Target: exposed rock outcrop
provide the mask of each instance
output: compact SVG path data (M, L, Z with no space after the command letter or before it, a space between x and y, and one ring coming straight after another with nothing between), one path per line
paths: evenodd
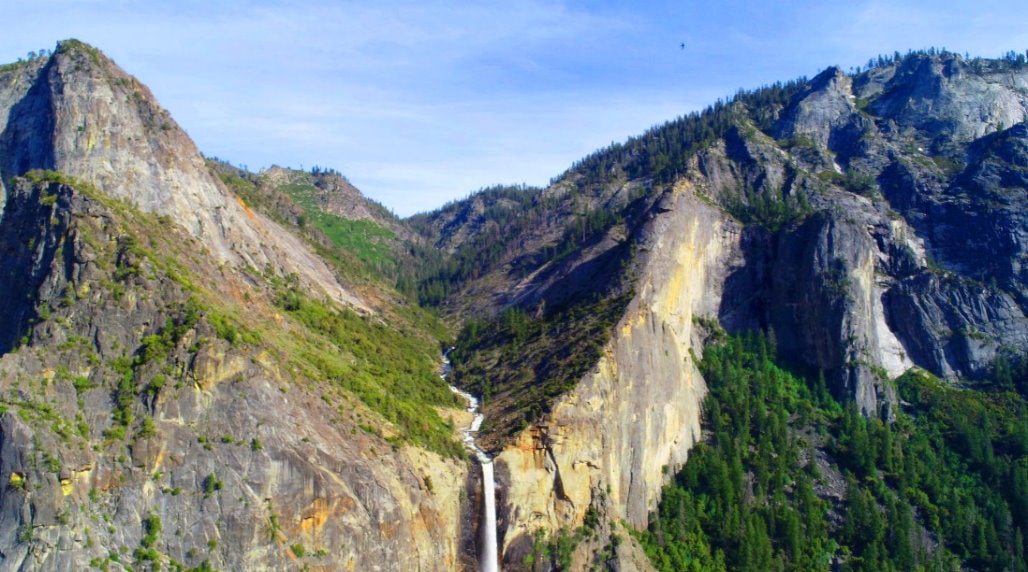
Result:
M96 567L199 567L205 562L215 569L456 570L472 563L466 462L429 451L397 436L396 426L336 380L317 371L317 364L338 359L335 372L361 370L361 362L276 306L276 295L302 291L318 304L321 320L355 308L354 319L372 329L393 318L354 295L302 241L239 202L208 170L192 143L140 85L92 47L66 41L53 56L0 70L0 173L2 182L0 294L5 300L0 333L0 570L76 570ZM394 325L425 341L430 336L403 322Z
M295 237L261 215L247 209L211 174L192 141L156 101L148 89L94 48L76 41L62 42L53 57L34 61L0 75L0 84L9 86L0 102L0 185L33 169L55 170L91 183L108 196L125 200L146 212L164 215L197 238L210 257L235 267L272 268L282 275L297 274L308 288L359 309L368 310L366 303L338 282L324 262Z
M234 344L212 329L210 311L197 304L196 276L220 276L226 291L240 287L231 272L219 271L211 260L186 255L192 246L184 233L171 229L145 247L133 241L155 221L107 199L55 182L15 179L9 187L0 242L8 253L0 290L21 301L21 313L6 313L3 331L10 346L0 359L0 480L0 567L6 570L70 570L111 562L209 564L216 569L280 569L298 566L369 570L455 570L465 561L467 467L463 462L384 439L374 427L376 415L351 397L302 377L276 346ZM255 301L249 307L251 319L264 319L268 310Z
M915 365L948 379L984 377L999 356L1018 361L1028 353L1028 126L1028 69L1022 64L933 53L910 55L851 76L831 67L810 80L772 87L668 124L584 160L546 189L493 188L404 224L367 205L341 175L320 173L304 206L284 197L274 220L301 219L311 209L388 228L391 247L410 241L391 269L413 260L430 243L434 275L403 274L406 296L418 291L453 316L505 320L481 369L504 367L495 344L518 348L532 332L533 367L513 371L517 389L487 397L485 409L498 428L481 442L495 445L503 558L508 569L528 568L540 537L588 524L596 533L574 553L579 570L602 549L611 567L647 569L639 548L620 527L645 527L668 475L681 466L700 434L704 382L695 366L708 333L767 329L784 357L811 371L823 371L836 397L854 400L866 415L890 418L898 401L891 379ZM0 566L6 569L74 569L120 561L241 569L309 567L370 570L448 570L473 567L475 477L465 464L402 440L399 425L417 416L403 407L373 407L398 396L381 387L363 402L356 394L382 374L315 330L346 330L331 318L342 307L355 308L353 344L391 327L424 341L431 337L408 313L408 300L376 277L340 277L299 238L245 204L212 169L147 89L90 46L69 40L52 56L0 69L0 299L7 300L0 331ZM263 197L313 174L271 168L264 173ZM304 309L301 293L326 305Z
M593 372L555 403L546 421L529 429L496 459L510 474L506 495L505 562L516 567L531 548L534 530L581 526L587 509L603 507L608 518L644 528L669 470L683 465L689 447L699 436L700 409L705 387L692 359L702 348L694 331L694 319L716 316L726 275L735 267L745 264L740 246L741 227L716 209L706 206L684 185L658 202L663 213L650 221L640 244L638 295L633 299Z

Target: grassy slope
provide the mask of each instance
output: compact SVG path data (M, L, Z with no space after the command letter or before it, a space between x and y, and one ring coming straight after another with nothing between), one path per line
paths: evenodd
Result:
M242 275L228 268L212 268L192 240L170 228L166 219L140 212L125 203L105 197L89 185L53 172L38 172L31 175L38 186L67 185L65 193L81 193L110 211L111 220L103 231L117 229L118 241L112 243L82 222L75 229L76 237L97 251L96 263L110 272L110 278L93 285L88 300L116 305L122 300L148 299L158 284L167 303L162 312L166 317L133 346L121 348L120 355L97 355L103 374L81 383L98 385L114 379L113 396L116 402L115 438L139 430L144 403L158 374L157 389L185 383L184 372L158 365L170 355L184 351L192 355L206 344L204 335L229 341L240 353L272 356L300 389L319 392L326 402L338 404L339 416L354 417L365 430L383 435L395 444L409 442L449 456L463 456L463 449L452 437L452 430L437 414L434 407L459 405L437 375L439 348L437 323L414 309L398 307L369 318L315 299L297 290L291 279L252 270ZM56 327L73 326L54 303L55 310L40 311L40 321L51 320ZM80 301L71 293L66 304L69 314ZM347 404L356 400L364 404L359 409ZM57 202L44 192L41 200ZM189 348L181 347L188 338L193 340Z

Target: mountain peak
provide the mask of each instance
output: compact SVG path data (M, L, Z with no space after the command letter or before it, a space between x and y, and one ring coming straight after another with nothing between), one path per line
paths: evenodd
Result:
M827 68L815 76L810 82L813 90L822 89L829 85L832 81L837 81L846 77L846 74L837 66L832 65Z
M163 215L195 236L214 259L235 267L270 268L283 275L297 274L305 285L353 307L368 309L366 305L340 285L327 266L292 235L273 222L249 211L213 174L190 138L157 102L150 90L95 48L77 40L65 40L42 65L2 72L20 75L17 81L0 82L11 86L0 100L0 147L0 189L6 197L4 182L35 169L56 171L90 183L109 196L127 201L144 211Z

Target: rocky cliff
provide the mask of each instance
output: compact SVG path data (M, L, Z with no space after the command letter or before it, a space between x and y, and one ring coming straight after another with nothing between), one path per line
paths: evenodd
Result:
M89 182L109 196L125 200L144 211L166 215L200 241L214 259L238 267L266 268L269 264L282 275L298 274L307 286L357 308L364 303L337 281L321 259L313 255L293 236L239 202L212 174L189 137L157 103L148 89L91 46L73 40L61 43L52 57L35 60L1 74L0 85L6 86L0 104L0 184L32 169L54 170Z
M973 380L987 374L998 357L1019 364L1028 350L1028 294L1024 273L1028 156L1028 71L1022 60L969 60L944 52L910 53L849 76L832 67L814 77L747 92L584 158L546 188L497 187L404 222L366 201L338 173L273 169L254 175L204 158L146 89L94 48L69 40L50 57L0 68L1 299L6 300L0 337L0 568L18 570L95 566L254 569L454 570L474 567L477 481L448 422L460 406L435 374L445 328L411 302L433 306L463 330L453 355L455 381L483 396L487 420L480 441L495 454L504 569L649 568L627 528L645 527L663 486L702 436L700 413L706 387L696 365L708 337L760 328L798 370L822 372L836 398L854 401L865 415L890 420L899 404L893 379L914 365L951 380Z
M689 447L699 438L699 409L706 388L692 360L700 338L694 332L694 322L716 314L722 300L722 285L732 268L744 264L741 246L741 226L698 199L690 187L684 184L662 197L657 206L664 214L648 223L639 241L638 293L625 310L593 371L555 402L549 416L523 433L497 459L509 476L506 498L509 507L504 537L508 567L518 566L530 551L534 530L581 527L589 509L643 528L669 469L682 465Z
M451 430L436 412L459 408L436 374L439 347L417 314L384 298L367 302L342 285L348 276L334 272L299 239L245 206L213 176L191 143L134 79L90 47L69 41L50 58L4 69L0 170L3 174L0 293L5 301L0 343L0 570L139 569L247 569L454 570L472 561L466 463Z
M866 415L891 419L898 403L893 378L916 365L948 379L973 379L987 374L997 356L1019 361L1028 349L1021 247L1026 229L1023 216L1028 69L1018 60L972 60L934 51L897 57L853 76L831 67L814 78L740 94L732 101L680 119L584 159L549 188L525 198L529 217L541 227L519 237L517 249L500 240L502 255L457 289L474 293L483 284L494 284L494 296L479 299L477 312L500 312L496 327L476 336L465 373L472 388L491 375L519 389L487 388L496 398L485 409L501 419L521 402L532 403L519 382L547 369L505 365L497 340L504 339L534 355L534 327L514 324L507 308L522 308L550 338L578 322L554 325L541 309L600 293L607 278L590 267L620 241L632 245L622 272L631 273L634 290L614 326L604 331L602 351L591 354L586 341L578 346L593 365L522 430L511 424L494 426L503 472L506 562L512 569L537 560L538 530L574 530L599 514L643 527L664 478L663 468L679 467L698 434L704 384L688 357L702 353L702 338L694 331L763 329L772 333L782 354L806 371L823 372L837 398L855 401ZM453 228L460 205L443 210L428 235L461 256L463 237L482 236L490 210L480 207ZM618 213L612 225L579 224L596 208ZM578 250L562 255L569 228L579 233ZM645 191L636 202L610 200L627 188ZM529 357L531 363L560 360L568 349L555 345L549 357ZM585 539L598 551L607 542Z

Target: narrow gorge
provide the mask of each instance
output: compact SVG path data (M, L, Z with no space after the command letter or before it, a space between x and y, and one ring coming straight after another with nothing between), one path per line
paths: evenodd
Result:
M495 483L493 460L477 443L475 437L485 419L484 414L479 409L479 399L472 395L459 389L452 385L448 385L451 391L458 395L467 402L467 411L472 414L472 421L466 429L462 430L464 445L472 452L482 469L482 482L480 519L479 560L480 572L497 572L499 563L498 554ZM445 381L451 369L450 361L444 353L442 364L443 372L440 377Z

